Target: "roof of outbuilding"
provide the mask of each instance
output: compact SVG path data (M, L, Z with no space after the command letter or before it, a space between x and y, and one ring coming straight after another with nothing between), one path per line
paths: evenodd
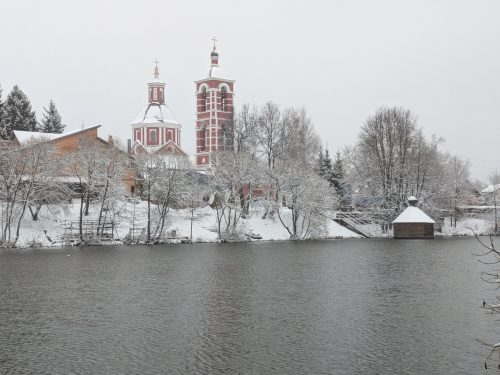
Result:
M434 224L436 222L426 214L419 208L414 206L409 206L393 221L393 225L395 223L430 223Z
M97 125L88 128L78 129L62 133L50 133L36 132L15 130L13 131L16 140L21 144L33 141L34 142L41 142L50 141L65 137L83 132L85 132L95 128L98 128L102 125Z

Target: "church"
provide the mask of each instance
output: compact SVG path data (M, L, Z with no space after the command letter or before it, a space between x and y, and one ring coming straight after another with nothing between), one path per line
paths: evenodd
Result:
M181 125L175 118L169 107L165 103L165 83L159 79L159 71L157 62L154 71L154 79L148 83L148 104L141 110L132 124L133 144L130 151L133 156L142 153L154 153L158 152L167 153L174 153L186 156L188 155L181 149Z
M234 146L234 136L233 127L234 111L233 98L235 81L229 78L219 65L219 55L216 51L215 38L210 58L210 66L205 76L195 82L195 103L196 113L194 166L201 171L210 171L214 165L214 154L218 152L232 150ZM152 81L148 83L148 103L139 113L132 124L132 143L129 150L133 156L143 153L173 153L188 157L187 153L181 148L182 127L166 103L165 84L160 78L158 63L156 63Z

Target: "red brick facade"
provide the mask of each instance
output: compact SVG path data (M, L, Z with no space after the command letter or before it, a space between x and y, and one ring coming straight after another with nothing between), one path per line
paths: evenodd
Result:
M211 69L209 77L195 82L196 86L196 111L197 115L195 128L196 136L196 152L195 163L197 168L202 169L211 169L213 161L213 153L233 149L234 145L233 119L234 117L234 81L226 78L221 78L221 72L218 68L218 54L212 51L211 60Z

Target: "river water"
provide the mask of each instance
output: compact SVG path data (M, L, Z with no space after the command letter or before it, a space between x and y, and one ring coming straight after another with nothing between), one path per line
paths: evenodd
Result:
M179 245L144 247L99 247L0 252L0 374L212 374L481 374L487 350L474 339L497 342L499 330L493 315L480 308L483 297L495 298L491 286L481 281L478 274L486 268L470 253L482 251L474 239L438 239L428 241L360 240Z

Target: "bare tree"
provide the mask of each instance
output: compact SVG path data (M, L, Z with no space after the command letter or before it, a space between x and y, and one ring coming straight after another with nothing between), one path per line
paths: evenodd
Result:
M329 219L329 213L334 208L335 202L335 198L334 190L329 183L316 174L314 171L307 169L293 161L280 163L276 173L276 183L279 188L279 198L276 203L278 216L280 221L289 234L291 239L300 240L324 235L326 230L326 225Z
M353 193L356 201L374 210L372 214L387 222L393 219L398 212L403 209L408 196L414 195L421 201L423 206L432 215L437 215L439 208L452 207L454 216L458 211L454 208L466 198L469 166L467 162L441 152L438 147L442 139L434 137L426 139L421 128L417 126L417 117L408 110L401 108L382 108L367 120L361 131L358 142L355 146L346 148L344 153L349 183L353 188Z
M257 141L261 155L266 159L268 168L270 170L274 169L275 161L288 150L288 144L290 140L289 133L290 130L287 126L288 122L284 121L278 105L268 101L260 110L257 122Z
M55 178L60 169L60 159L46 139L38 139L29 141L20 146L13 144L5 144L0 155L0 202L2 211L1 226L1 242L8 246L15 246L19 238L23 218L27 209L32 210L33 219L36 220L41 206L45 203L55 203L65 199L67 192L63 185Z
M258 109L254 106L252 107L248 104L244 104L240 110L235 116L234 122L235 142L235 151L238 153L246 153L250 155L255 155L257 143L256 135L257 137Z
M498 233L498 224L497 205L497 201L498 197L497 196L498 188L500 185L500 176L499 176L497 171L495 171L495 173L490 177L490 181L492 188L492 200L494 207L494 234Z
M177 204L178 205L189 199L192 167L188 160L183 156L175 154L162 154L158 153L152 154L147 153L137 156L137 166L143 190L144 197L147 201L148 207L148 214L146 238L146 244L160 240L163 234L166 224L167 215L170 209ZM152 204L156 205L156 214L153 221L151 209Z
M452 214L449 216L453 226L456 228L459 209L459 206L467 196L467 188L469 184L470 167L468 162L463 160L457 156L451 156L447 166L450 176L450 184L452 188L451 200L452 202Z
M246 203L253 198L253 195L257 188L263 184L263 168L250 155L243 153L227 152L217 154L215 173L210 179L211 199L210 204L216 211L217 226L218 236L221 241L241 239L243 234L240 225L240 219L245 215L246 209Z
M486 267L499 265L500 261L500 253L496 248L496 246L492 236L486 241L481 238L475 231L474 236L479 243L486 251L482 253L474 254ZM494 285L496 291L500 286L500 275L497 269L492 271L481 272L481 279L487 283ZM476 341L489 348L489 353L485 360L484 366L487 371L488 367L488 362L494 353L498 352L500 358L500 343L488 343L481 340ZM487 301L483 299L482 307L491 311L492 314L496 314L500 313L500 297L497 296L497 300L493 302Z

